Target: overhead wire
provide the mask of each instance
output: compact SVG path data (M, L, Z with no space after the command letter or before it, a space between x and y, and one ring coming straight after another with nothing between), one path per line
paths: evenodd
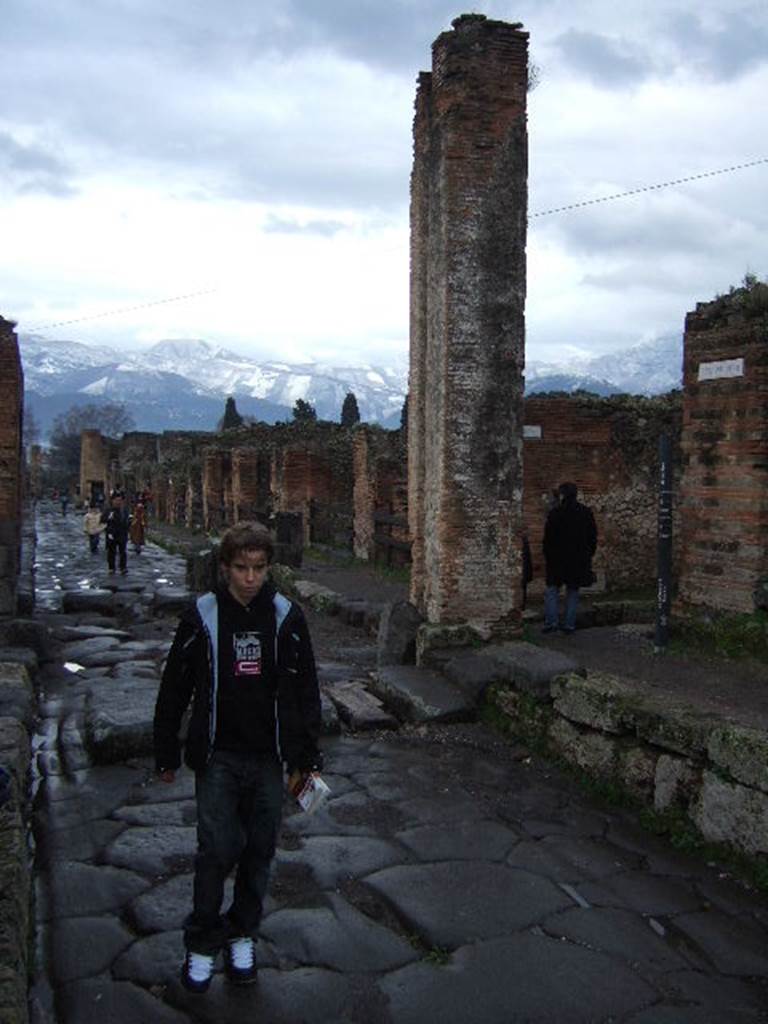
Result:
M735 172L768 163L768 157L764 157L723 168L704 172L607 195L534 212L528 215L528 220L584 208L590 206L627 198L675 186ZM179 295L163 298L127 307L120 308L28 328L29 332L37 332L84 322L118 315L159 305L183 301L219 291L217 287Z

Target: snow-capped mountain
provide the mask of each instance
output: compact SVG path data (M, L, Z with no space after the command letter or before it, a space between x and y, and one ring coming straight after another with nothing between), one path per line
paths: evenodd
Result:
M25 397L43 433L47 433L55 416L74 405L108 401L123 403L134 418L137 429L160 431L168 429L212 430L223 413L226 396L233 395L241 414L269 422L290 419L298 397L313 404L319 418L339 421L344 395L353 390L362 419L389 427L398 427L406 390L407 371L377 367L337 367L321 364L290 365L280 362L257 362L199 339L162 341L141 352L127 352L22 334L19 339L25 378Z
M404 368L337 366L314 363L291 365L278 361L258 362L200 339L162 341L141 352L123 352L107 347L21 334L19 339L25 378L25 399L43 434L47 434L55 416L75 405L109 401L123 404L132 415L137 429L152 431L179 429L213 430L222 415L226 396L233 395L240 413L268 422L290 419L297 398L313 404L319 418L338 421L346 393L355 393L362 420L398 428L407 387L407 374ZM681 386L682 341L680 335L671 335L611 354L562 364L546 364L533 360L526 365L526 394L583 389L604 395L624 392L644 394L660 393Z
M682 335L678 333L668 335L608 354L557 364L547 364L533 360L526 364L526 394L560 391L584 390L603 395L622 393L649 395L664 393L682 387Z

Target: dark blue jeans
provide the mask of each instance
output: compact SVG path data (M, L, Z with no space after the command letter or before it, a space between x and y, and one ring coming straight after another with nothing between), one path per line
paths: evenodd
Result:
M195 861L193 911L185 923L185 943L188 950L215 956L229 938L239 936L256 938L281 820L284 790L282 765L272 756L258 756L227 751L215 751L207 767L196 773L197 823L198 850ZM233 903L225 915L221 914L225 880L236 865Z

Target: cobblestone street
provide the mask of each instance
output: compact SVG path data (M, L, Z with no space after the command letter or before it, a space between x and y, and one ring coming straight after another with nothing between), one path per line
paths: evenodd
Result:
M40 716L35 743L37 973L32 992L32 1024L243 1024L424 1024L545 1024L724 1024L768 1021L768 900L639 828L630 812L597 806L569 776L477 723L329 734L323 742L331 799L311 817L288 801L258 946L259 982L248 990L230 986L219 968L207 995L190 995L179 985L183 920L190 906L195 832L194 778L184 769L171 787L154 781L150 724L161 669L184 597L184 561L149 543L138 556L129 550L128 575L108 575L103 551L89 553L80 514L39 506L35 617L48 622L57 643L56 658L39 669ZM366 667L361 632L347 625L349 658L336 633L317 632L316 652L323 686L355 681Z

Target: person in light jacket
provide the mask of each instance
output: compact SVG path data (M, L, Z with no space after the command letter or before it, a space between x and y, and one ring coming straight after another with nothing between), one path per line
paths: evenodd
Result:
M105 529L105 525L101 520L101 510L94 504L88 506L83 518L83 528L89 540L90 550L94 554L98 552L100 535Z
M240 523L225 532L219 548L219 565L224 584L200 597L193 608L182 616L162 676L154 718L155 763L161 782L172 783L181 763L180 726L190 700L192 706L183 759L195 773L198 848L195 861L193 909L185 924L184 938L186 950L180 981L189 991L201 993L209 988L217 955L223 948L227 978L238 985L256 980L254 946L282 814L284 770L302 780L322 766L318 742L321 722L320 700L312 642L300 607L278 592L268 575L274 548L269 532L255 523ZM224 916L221 912L225 879L236 866L234 897Z

